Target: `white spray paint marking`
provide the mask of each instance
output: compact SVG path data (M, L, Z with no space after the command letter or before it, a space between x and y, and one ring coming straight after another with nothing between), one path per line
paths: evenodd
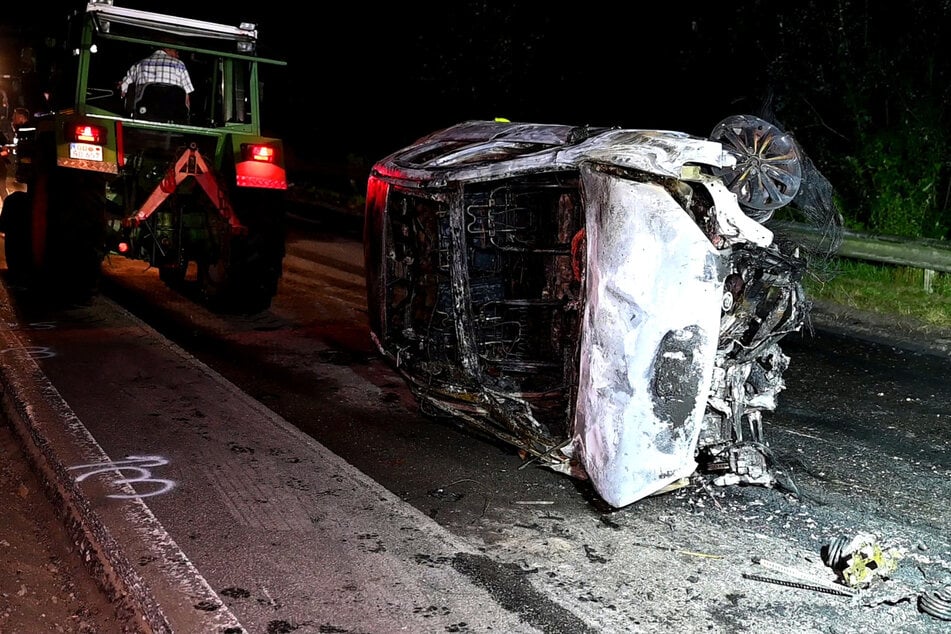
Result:
M7 330L48 330L56 328L56 323L51 321L40 321L38 322L31 322L23 326L16 322L8 322L3 325Z
M200 611L198 618L204 623L203 632L246 632L246 630L164 528L142 498L134 497L121 508L126 520L155 558L163 576L157 579L159 586L165 578L171 590L189 598L195 604L217 607L214 611ZM32 407L12 422L24 436L56 437L64 430L70 447L98 464L109 462L110 458L32 359L24 363L4 363L0 368L4 385L30 393L43 393L43 404L61 415L54 418L34 416ZM85 525L101 531L108 547L101 554L116 570L119 577L134 599L140 603L154 631L169 631L171 625L154 595L137 570L130 565L113 542L113 536L83 504L71 504L68 512ZM15 323L6 287L0 283L0 323ZM0 342L8 349L23 349L22 341L16 331L0 328ZM55 462L55 454L63 448L51 443L44 457ZM69 487L74 485L64 478L56 478ZM57 434L49 434L49 427L56 427Z
M72 470L89 470L76 478L76 482L81 482L92 475L116 471L122 474L127 471L131 471L135 476L120 479L115 482L120 485L131 485L135 483L155 483L159 485L157 489L148 493L116 494L111 494L106 497L117 499L130 499L155 496L166 493L174 488L176 483L172 480L159 478L153 478L151 472L148 468L166 465L169 461L161 456L128 456L123 460L112 461L72 466L67 469Z
M25 353L28 358L33 359L46 359L55 357L56 353L49 348L44 346L21 346L19 347L13 347L0 350L0 354L5 354L9 352L20 352Z

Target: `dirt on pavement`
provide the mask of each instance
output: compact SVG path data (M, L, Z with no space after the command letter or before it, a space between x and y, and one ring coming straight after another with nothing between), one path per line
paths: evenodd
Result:
M66 529L65 521L57 515L12 430L5 421L0 420L0 634L78 633L85 634L107 634L127 632L106 595L82 563L81 558Z

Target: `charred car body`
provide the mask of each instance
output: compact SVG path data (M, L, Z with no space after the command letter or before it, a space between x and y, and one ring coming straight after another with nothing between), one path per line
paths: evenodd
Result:
M723 120L708 140L679 132L484 121L468 121L434 133L376 163L369 177L365 223L365 251L371 336L382 353L402 373L427 412L455 417L515 446L546 467L590 480L600 497L617 508L676 485L702 467L726 481L771 484L774 478L762 429L762 411L774 409L788 360L777 343L784 335L802 329L809 309L801 284L810 251L766 227L777 209L789 207L835 231L840 225L829 198L815 195L828 185L791 137L761 118L745 115Z

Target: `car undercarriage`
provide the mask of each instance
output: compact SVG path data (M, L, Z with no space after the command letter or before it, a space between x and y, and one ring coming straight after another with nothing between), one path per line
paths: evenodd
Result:
M791 137L762 119L744 114L721 122L708 140L677 132L484 121L466 122L428 136L376 163L368 183L365 243L371 334L379 349L405 377L426 413L462 419L475 429L510 443L539 464L592 482L599 495L616 508L675 486L700 468L725 483L773 484L776 477L762 428L762 412L775 409L789 360L778 345L782 337L805 326L809 305L801 284L812 255L833 252L841 223L831 201L831 189ZM818 249L792 241L767 227L776 210L787 207L824 228L825 241Z

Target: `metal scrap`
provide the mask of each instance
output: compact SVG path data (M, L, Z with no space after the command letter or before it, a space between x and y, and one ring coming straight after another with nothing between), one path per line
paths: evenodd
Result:
M849 587L866 587L876 580L886 578L897 569L902 554L897 548L885 549L877 541L874 535L866 533L860 533L852 537L841 536L832 541L827 548L823 558L825 562Z
M794 588L808 590L849 597L854 596L854 593L845 589L836 588L815 584L811 584L775 578L749 573L743 573L743 578L764 582L776 584Z
M925 592L920 595L918 601L918 606L921 611L940 619L947 621L951 621L951 585L943 589L931 592Z
M782 574L793 579L785 579L744 572L743 577L748 579L802 589L844 596L854 596L854 592L849 589L835 585L835 579L826 579L814 573L791 566L756 557L754 562L765 568Z

